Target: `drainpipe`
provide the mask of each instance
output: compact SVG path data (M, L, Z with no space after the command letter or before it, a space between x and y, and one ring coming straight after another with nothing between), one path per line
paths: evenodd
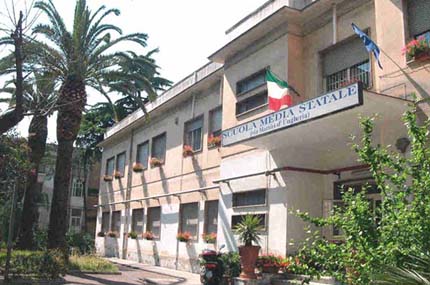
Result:
M337 9L336 4L333 4L332 9L332 15L333 33L333 44L336 44L337 42Z
M129 148L128 169L127 180L126 193L126 197L127 201L129 201L131 197L132 183L132 164L133 154L132 156L133 149L134 133L134 129L131 130L131 135ZM127 259L128 239L127 234L129 229L130 219L130 202L124 203L125 207L125 211L124 209L125 216L125 220L123 238L123 242L122 259Z

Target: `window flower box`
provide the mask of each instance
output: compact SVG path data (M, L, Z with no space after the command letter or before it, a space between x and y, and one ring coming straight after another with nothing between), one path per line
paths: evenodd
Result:
M183 242L187 242L191 240L192 238L192 237L191 233L187 232L179 232L176 237L178 241Z
M183 148L183 156L184 158L189 156L193 156L194 152L191 146L189 145L184 145Z
M155 157L152 157L150 161L151 168L152 167L159 167L163 164L163 160L159 159Z
M142 238L148 240L154 240L154 238L155 238L153 233L149 231L147 232L146 232L142 234Z
M211 148L220 147L221 145L221 138L220 134L219 136L213 136L213 134L211 134L208 138L208 147Z
M105 237L106 235L106 233L101 231L102 232L98 232L97 235L97 237Z
M122 176L121 172L119 171L115 171L114 174L115 179L120 179Z
M430 43L429 39L426 38L426 35L422 35L417 38L412 40L406 44L406 45L402 50L403 54L406 55L407 61L424 61L430 59Z
M106 182L111 182L113 179L112 175L104 175L103 180Z
M145 169L144 168L143 164L139 162L136 162L134 163L132 168L134 172L141 172Z
M129 232L127 235L127 237L131 238L132 239L137 239L138 236L136 232L132 231L133 232Z
M215 233L208 233L210 234L203 233L202 235L202 239L207 243L215 243L217 239L217 234Z
M118 233L116 232L111 231L107 233L107 236L113 238L117 238L118 237Z

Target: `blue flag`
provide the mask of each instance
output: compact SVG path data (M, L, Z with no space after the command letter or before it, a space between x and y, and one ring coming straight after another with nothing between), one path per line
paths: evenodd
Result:
M372 52L376 59L380 68L383 69L379 59L380 54L380 50L378 46L369 38L369 36L360 29L353 23L352 24L352 28L355 33L362 39L366 48L368 52Z

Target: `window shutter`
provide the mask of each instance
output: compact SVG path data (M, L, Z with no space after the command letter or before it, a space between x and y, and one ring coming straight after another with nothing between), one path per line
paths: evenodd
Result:
M324 76L330 75L340 71L367 60L369 60L369 55L361 39L357 37L344 43L334 47L323 54L323 72Z
M408 20L410 36L413 37L423 33L430 30L430 0L407 0L408 10Z
M327 218L330 216L333 209L333 200L323 200L323 218ZM334 227L330 226L326 226L322 228L322 235L327 239L332 239L333 235L332 228Z

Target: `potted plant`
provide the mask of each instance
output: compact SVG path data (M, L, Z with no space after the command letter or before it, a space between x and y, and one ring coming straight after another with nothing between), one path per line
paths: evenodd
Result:
M189 156L193 156L194 152L192 147L189 145L184 145L183 148L183 156L184 158Z
M208 234L204 233L202 235L202 239L207 243L215 243L217 238L217 234L213 232Z
M136 232L132 231L128 233L128 237L132 239L137 239L137 235L138 236Z
M111 232L108 232L107 236L113 238L117 238L118 236L119 235L115 232L113 231L109 231Z
M143 164L139 162L136 162L134 163L132 168L134 172L141 172L145 169L144 168Z
M192 237L191 233L187 232L179 232L176 237L178 241L183 242L187 242L191 240L192 238Z
M114 174L115 179L120 179L122 176L121 172L119 171L115 171Z
M208 137L208 147L211 148L216 147L220 147L221 145L221 135L215 136L212 134Z
M407 43L405 47L402 50L403 54L405 54L407 58L408 61L412 60L416 60L421 61L426 60L430 58L430 42L426 37L424 34L416 39L414 39Z
M102 231L101 231L97 233L97 237L105 237L106 233Z
M151 168L152 167L160 167L163 163L163 161L162 160L157 158L158 157L152 157L150 161Z
M155 238L153 233L149 231L146 232L142 234L143 239L150 240L154 240L154 238Z
M261 218L255 215L246 215L242 220L235 228L236 233L239 237L239 241L243 243L243 245L239 247L239 254L241 258L241 263L242 271L240 275L241 278L250 279L256 279L255 270L255 266L258 255L260 248L259 244L260 240L259 233L262 229L261 222ZM257 245L253 245L255 242Z
M265 254L263 255L262 255L257 258L256 267L263 273L269 273L274 274L278 273L281 267L282 261L282 257L271 254Z
M112 175L104 175L103 178L104 181L107 182L111 182L113 179Z

